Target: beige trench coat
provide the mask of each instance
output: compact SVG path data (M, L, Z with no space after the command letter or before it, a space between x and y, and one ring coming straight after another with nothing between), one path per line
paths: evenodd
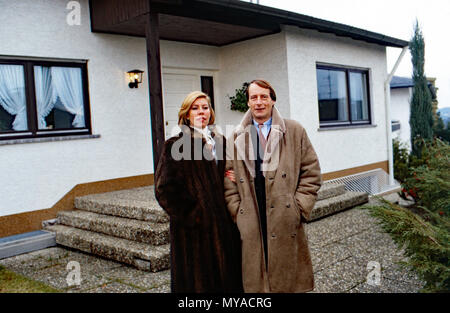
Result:
M242 244L242 268L244 292L307 292L314 288L313 270L306 236L303 224L305 218L309 217L316 200L318 191L322 182L318 158L309 140L305 130L298 122L282 118L275 106L272 112L272 125L264 156L263 171L265 178L268 254L268 265L266 269L254 181L255 175L255 158L250 138L251 112L246 113L241 123L228 140L226 169L235 170L236 184L225 177L225 197L228 209L240 232Z

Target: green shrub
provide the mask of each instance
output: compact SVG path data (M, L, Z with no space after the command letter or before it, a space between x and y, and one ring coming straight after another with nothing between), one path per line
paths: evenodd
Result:
M412 95L410 103L410 117L409 121L410 125L412 150L412 154L420 157L420 153L423 147L421 146L422 142L415 139L420 138L431 140L433 136L433 132L432 97L424 71L425 63L425 40L417 19L414 27L414 34L409 43L409 49L411 53L411 59L413 67L413 75L412 77L414 86L412 90Z
M245 92L249 84L248 82L244 82L241 88L235 90L236 94L234 96L230 96L229 98L231 102L231 110L233 110L246 113L248 109L249 109Z
M406 145L396 138L394 138L393 141L394 176L398 181L403 182L409 177L409 150Z
M448 143L450 143L450 128L447 127L446 129L435 130L435 136L440 139L447 142Z
M379 219L379 223L385 231L389 233L398 246L404 247L407 260L399 263L405 267L414 270L421 279L426 282L422 292L450 292L450 222L448 218L432 212L422 207L425 219L405 208L398 206L387 201L382 198L378 198L382 205L367 205L360 207L369 210L371 215Z
M412 208L403 208L380 198L381 205L367 205L362 207L370 210L372 216L377 217L384 230L388 232L397 244L405 248L405 253L408 258L407 262L400 262L405 266L415 270L420 277L426 282L423 291L428 292L450 292L450 168L450 146L447 142L437 139L430 141L424 140L416 145L421 147L420 156L408 155L407 150L398 142L394 142L394 170L397 179L402 180L403 191L413 197L416 203Z
M419 159L411 155L410 164L410 174L405 180L402 185L404 189L413 197L418 205L425 207L429 210L449 217L450 211L450 145L447 143L438 139L436 139L431 142L423 141L422 157Z

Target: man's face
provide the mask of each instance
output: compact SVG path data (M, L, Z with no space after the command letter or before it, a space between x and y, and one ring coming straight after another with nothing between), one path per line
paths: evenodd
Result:
M266 121L271 117L272 113L272 109L275 103L270 96L270 90L261 87L254 83L249 86L248 91L249 96L248 105L252 113L253 119L258 123L262 123Z

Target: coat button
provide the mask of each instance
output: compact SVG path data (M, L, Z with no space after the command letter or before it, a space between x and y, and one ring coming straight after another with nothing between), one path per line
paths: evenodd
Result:
M290 208L290 204L289 203L285 206L288 208Z
M282 176L284 178L286 178L286 173L283 173Z
M240 213L243 214L244 212L244 210L242 209L240 209Z
M244 183L244 179L242 178L240 178L240 182L243 183Z
M291 236L293 238L297 237L296 236L296 233L292 233Z
M271 236L272 238L276 238L276 237L275 233L272 233Z

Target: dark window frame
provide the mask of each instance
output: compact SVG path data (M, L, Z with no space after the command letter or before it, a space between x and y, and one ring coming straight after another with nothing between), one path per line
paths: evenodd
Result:
M28 130L20 131L13 130L0 132L0 140L5 140L29 138L54 137L81 135L92 135L92 130L88 83L88 74L87 61L54 61L39 59L26 59L4 58L0 57L0 65L4 64L13 65L22 65L24 69L26 104ZM85 127L81 128L49 129L38 129L35 88L34 73L34 66L43 66L50 67L54 66L61 67L75 67L81 69L85 123Z
M344 128L349 126L364 125L372 125L371 99L370 84L370 69L358 69L349 67L328 65L316 64L316 78L317 76L317 70L321 69L324 70L331 70L344 72L346 81L347 115L348 121L341 121L343 122L335 121L320 121L320 110L319 113L319 120L320 128L335 127L342 127ZM368 120L358 120L352 121L351 110L351 96L350 77L350 73L358 73L365 74L366 76L367 103L368 107ZM318 92L318 85L317 90ZM319 98L318 103L319 105ZM316 81L317 84L317 78Z
M213 76L200 76L201 84L201 88L202 92L207 93L211 100L211 105L213 109L214 110L215 110L214 97L214 80Z

